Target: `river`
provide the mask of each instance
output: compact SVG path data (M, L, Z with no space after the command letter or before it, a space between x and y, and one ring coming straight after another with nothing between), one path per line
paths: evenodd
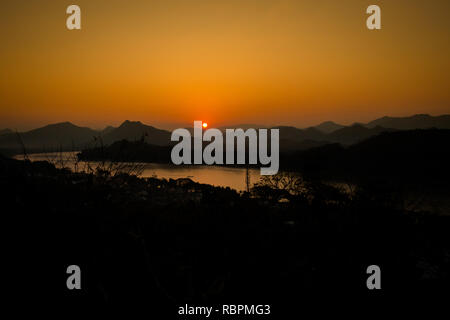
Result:
M143 163L138 165L139 169L138 175L141 177L153 177L169 179L189 178L196 182L218 186L229 187L238 191L246 190L246 169L233 167L200 165L192 166L177 166L169 164L151 163ZM109 166L109 163L92 162L78 161L76 155L79 152L53 152L51 153L43 153L29 154L27 158L31 161L48 161L59 168L65 167L75 171L86 171L89 167L94 169L100 166ZM249 169L250 186L259 181L260 177L260 169ZM133 166L136 164L118 163L114 163L113 168L118 166L125 167L128 165ZM16 159L23 160L23 155L15 156Z

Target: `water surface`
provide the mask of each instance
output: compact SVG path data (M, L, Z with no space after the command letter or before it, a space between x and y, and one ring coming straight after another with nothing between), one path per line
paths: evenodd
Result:
M246 169L233 167L200 165L192 166L177 166L169 164L149 163L138 164L140 168L139 177L153 177L170 179L189 178L196 182L218 186L229 187L239 191L246 190ZM32 161L49 161L59 168L66 167L76 172L87 171L94 169L100 166L109 166L109 162L104 163L92 161L78 161L76 155L79 152L54 152L52 153L43 153L29 154L28 159ZM260 180L260 169L249 169L250 181L251 186ZM113 168L122 165L126 167L128 163L114 163ZM22 160L24 156L15 156L16 159ZM133 166L133 164L128 165Z

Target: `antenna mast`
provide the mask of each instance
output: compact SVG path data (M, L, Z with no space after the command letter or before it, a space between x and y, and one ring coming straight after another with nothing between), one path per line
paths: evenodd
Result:
M246 179L245 183L246 181L246 191L249 192L250 192L250 179L249 168L247 165L246 170L246 176L245 181Z

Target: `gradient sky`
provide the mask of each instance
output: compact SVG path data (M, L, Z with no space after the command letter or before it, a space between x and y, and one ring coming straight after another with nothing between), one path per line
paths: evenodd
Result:
M234 123L285 124L303 127L329 120L347 124L357 121L367 121L384 115L401 116L418 113L441 114L450 112L450 0L397 0L393 1L329 0L225 0L57 0L4 0L0 10L1 52L0 57L0 128L28 129L53 122L70 121L79 125L101 128L108 124L117 125L125 119L138 120L161 127L172 127L180 123L191 123L195 119L208 121L212 127ZM378 4L382 10L382 31L369 31L365 25L365 11L369 4ZM80 5L82 12L82 30L66 30L66 7L71 4Z

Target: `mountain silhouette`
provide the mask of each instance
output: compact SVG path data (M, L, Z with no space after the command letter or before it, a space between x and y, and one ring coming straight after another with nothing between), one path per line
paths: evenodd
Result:
M170 138L171 134L169 131L158 129L154 127L145 125L138 121L132 121L126 120L117 128L111 129L102 136L105 144L111 144L117 141L123 140L134 141L142 139L149 144L162 146L170 144Z
M296 152L290 155L282 156L282 164L288 168L323 177L344 178L354 177L380 179L384 178L389 181L398 177L416 184L423 181L436 182L443 181L447 182L450 177L450 153L446 145L450 139L450 129L416 129L411 130L384 132L347 147L336 143Z
M97 138L102 136L102 143L108 145L118 141L125 140L134 141L142 139L149 144L160 146L170 144L170 132L145 125L138 121L130 121L126 120L117 128L110 126L101 131L97 131L86 127L80 127L68 122L52 124L47 126L18 134L11 131L6 131L0 137L0 148L3 154L14 154L23 152L23 146L26 152L45 152L62 151L79 150L84 148L99 141Z
M335 142L347 145L353 144L386 131L393 131L396 129L387 128L379 126L372 128L368 128L359 124L355 124L351 126L339 129L327 135L327 139L332 142Z
M315 147L329 143L326 135L317 129L312 127L304 129L297 128L288 126L273 127L272 129L279 129L280 145L280 151L290 151L307 149L313 147Z
M0 136L0 147L3 149L8 149L17 151L22 149L22 144L28 152L40 152L47 151L66 150L83 147L92 140L99 132L86 127L80 127L68 122L53 124L26 132L17 134L15 133L10 133Z
M326 121L314 127L315 128L324 133L327 134L331 133L339 129L341 129L345 127L345 126L338 124L332 121Z
M6 129L0 131L0 151L5 154L14 154L22 152L22 142L28 152L47 152L59 150L79 150L96 141L98 137L102 137L102 144L110 145L117 141L127 140L131 142L141 140L149 144L157 146L166 146L171 145L170 132L147 125L140 122L126 120L118 127L109 126L100 131L78 126L68 122L53 124L40 128L18 134ZM331 143L339 143L345 145L351 145L382 133L398 130L404 130L428 128L450 128L450 115L432 116L424 114L420 114L409 117L382 117L366 124L356 123L350 126L343 126L331 121L324 122L316 126L303 129L290 126L273 126L280 130L280 151L288 151L303 150ZM225 126L218 129L235 128L241 128L245 130L249 128L264 128L264 126L248 124Z
M391 178L398 177L413 181L423 181L425 180L433 182L442 181L448 181L449 175L450 152L446 145L450 139L450 130L446 129L417 129L391 132L384 132L378 135L365 140L348 148L348 163L352 163L353 167L348 169L356 172L361 175Z
M13 131L9 129L1 129L0 131L0 135L3 135L13 133Z
M302 129L297 128L288 126L282 126L278 127L273 127L272 129L280 129L280 139L291 140L311 140L320 141L327 140L327 135L317 129L313 127Z
M108 134L118 128L111 126L107 126L105 129L101 130L100 134L101 132L101 135L105 136L104 135Z
M233 124L235 125L223 126L218 128L219 130L224 131L227 129L236 129L240 128L241 129L246 130L250 128L257 129L267 128L268 127L264 125L254 124Z
M373 128L379 126L401 130L424 129L431 128L446 129L450 129L450 115L432 116L425 114L418 114L408 117L384 117L371 121L365 125L369 128Z

